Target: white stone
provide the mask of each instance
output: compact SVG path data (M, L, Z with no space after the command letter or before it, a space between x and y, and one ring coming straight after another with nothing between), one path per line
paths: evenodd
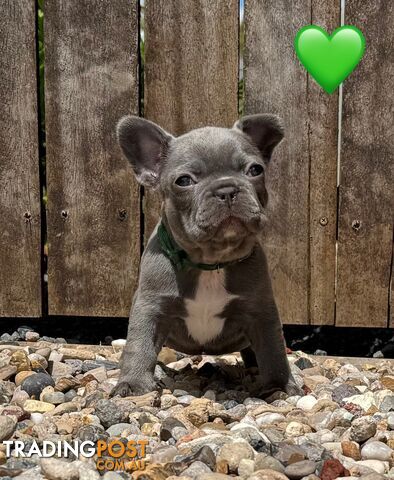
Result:
M389 428L392 430L394 430L394 413L390 413L387 418Z
M364 411L368 411L371 407L377 407L374 394L369 391L361 395L356 395L349 397L344 398L343 401L347 403L351 403L360 406Z
M322 443L332 442L336 442L338 439L338 435L337 435L333 432L329 431L321 434L320 441Z
M361 477L347 476L345 477L337 477L336 480L359 480L360 478Z
M376 401L377 404L379 408L385 397L394 395L392 394L394 393L390 390L386 389L375 392L374 394Z
M126 344L126 339L116 339L111 342L111 345L114 347L124 347Z
M44 417L42 413L38 413L35 412L31 413L30 418L35 425L42 423Z
M355 388L357 388L360 392L361 393L363 394L364 393L367 391L368 387L364 385L356 385Z
M301 397L302 396L296 395L292 396L291 396L286 399L286 402L292 405L296 406L296 405L298 401Z
M342 454L342 447L341 442L326 442L321 444L325 449L331 452L338 452Z
M297 402L296 406L301 409L305 411L310 411L316 405L317 401L317 400L314 396L310 395L306 395L306 396L300 398Z
M256 418L256 422L258 426L271 424L283 421L285 420L285 416L281 414L275 413L264 413Z
M367 459L369 460L363 460L355 462L357 466L358 465L367 467L377 472L377 473L384 474L388 466L389 465L384 462L379 460Z
M290 437L298 437L307 433L311 431L310 427L307 425L297 422L294 421L289 423L286 428L286 435Z
M390 461L393 457L393 450L387 445L382 442L378 441L372 441L367 443L362 447L361 451L361 455L363 459L370 459L386 461Z
M360 373L359 369L355 366L351 364L344 364L339 370L337 374L338 377L340 377L346 374L353 373L359 374Z
M238 475L241 477L246 478L253 474L255 466L255 462L253 460L247 459L245 458L240 461L238 468Z

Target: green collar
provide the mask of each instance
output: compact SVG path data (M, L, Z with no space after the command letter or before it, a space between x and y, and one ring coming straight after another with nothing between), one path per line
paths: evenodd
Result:
M248 258L250 254L240 259L233 261L213 264L199 263L195 263L190 260L187 253L176 245L170 234L162 222L161 222L158 228L158 236L161 248L163 252L171 261L179 271L194 268L210 271L217 270L237 263Z

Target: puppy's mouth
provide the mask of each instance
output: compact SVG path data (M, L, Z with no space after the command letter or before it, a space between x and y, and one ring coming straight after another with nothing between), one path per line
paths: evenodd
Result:
M216 240L225 239L231 240L232 238L243 237L252 234L257 234L262 228L265 221L265 216L260 212L256 212L240 215L230 211L225 216L221 216L218 218L206 218L202 221L196 223L201 231L203 237L215 238Z

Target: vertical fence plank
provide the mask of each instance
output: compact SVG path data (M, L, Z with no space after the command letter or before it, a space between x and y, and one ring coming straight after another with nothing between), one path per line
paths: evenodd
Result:
M50 0L45 3L46 99L49 266L49 314L58 315L127 316L130 307L139 263L139 228L140 224L139 191L130 169L116 144L115 126L120 116L138 111L137 9L135 0Z
M394 66L389 57L392 46L392 27L394 23L394 4L384 0L365 2L361 0L346 0L345 23L361 28L366 39L365 55L358 67L344 83L339 209L338 264L338 283L336 325L384 327L388 326L388 304L393 232L392 227L394 166L393 157L394 147L393 114Z
M391 268L390 288L389 295L389 310L390 314L389 319L389 327L394 328L394 240L392 246ZM393 234L394 236L394 232L393 230Z
M310 295L309 305L310 323L316 325L334 324L335 316L335 278L337 211L337 167L338 145L338 91L330 95L325 92L314 80L308 77L308 95L310 174L309 186L310 194L309 202L310 268L310 277L309 281ZM318 0L312 0L312 16L311 23L322 27L331 34L340 24L340 0L331 0L325 3Z
M334 315L336 194L337 134L337 95L328 98L308 76L296 57L293 44L298 29L312 21L331 29L338 21L340 12L338 1L324 7L316 1L305 0L296 2L285 0L262 2L258 0L246 0L245 11L246 50L245 55L245 101L246 113L270 112L279 114L285 121L285 139L277 149L267 174L268 187L270 192L270 222L264 235L264 239L273 281L273 287L283 323L333 323ZM328 225L322 227L320 220L325 216Z
M0 316L13 316L36 317L41 315L40 195L38 145L37 94L35 30L35 0L4 0L2 4L2 20L0 26L1 49L0 62L0 101L2 108L0 123L0 308Z
M206 125L231 126L237 117L238 45L238 0L187 0L180 2L176 0L145 0L145 117L158 123L173 134L181 134L190 129ZM146 191L144 200L145 228L145 241L156 224L160 214L160 199L157 193Z

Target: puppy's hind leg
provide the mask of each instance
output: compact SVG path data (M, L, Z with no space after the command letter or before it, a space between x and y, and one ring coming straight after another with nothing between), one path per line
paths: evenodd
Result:
M256 367L258 367L256 356L252 348L250 347L246 347L248 348L243 349L240 353L246 369Z

